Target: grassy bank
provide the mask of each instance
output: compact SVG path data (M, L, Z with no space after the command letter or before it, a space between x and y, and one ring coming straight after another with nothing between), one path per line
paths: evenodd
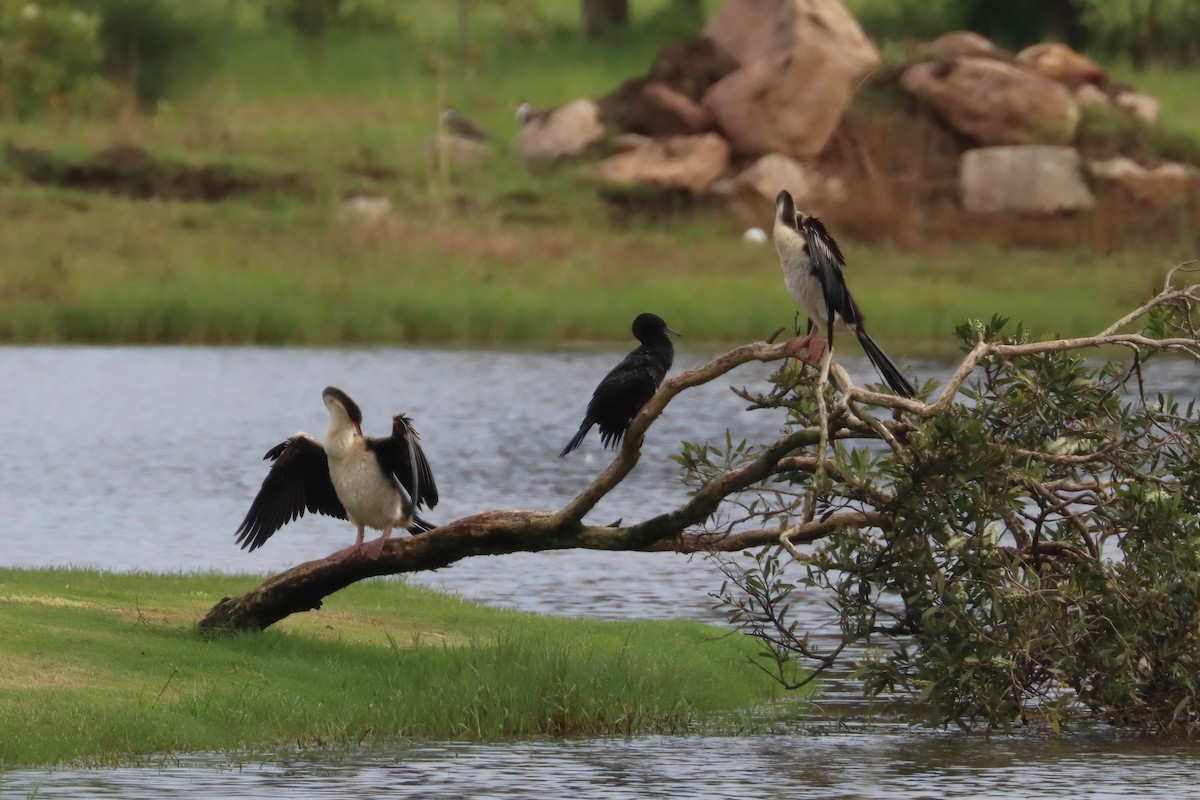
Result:
M795 310L783 287L773 249L741 242L742 222L713 212L613 206L599 197L587 163L530 171L503 147L485 165L452 168L428 164L420 154L444 104L455 104L493 129L503 143L516 131L512 111L518 97L545 106L579 95L600 95L645 69L664 40L686 36L688 27L657 12L668 3L638 3L630 33L613 41L583 42L575 31L575 4L530 3L510 15L478 5L467 60L459 59L453 3L425 3L394 33L334 30L314 48L280 29L232 34L156 114L91 120L49 116L3 129L12 145L83 154L126 143L184 161L304 173L310 195L201 202L135 200L85 189L38 187L8 164L0 168L0 210L9 222L0 231L0 341L140 343L453 343L490 346L584 340L627 341L630 319L642 310L656 310L693 342L751 340L791 323ZM877 335L910 351L944 352L956 322L997 313L1025 321L1035 332L1093 333L1155 288L1174 261L1195 256L1194 235L1115 253L1004 251L987 246L902 251L857 245L843 236L853 288ZM1200 121L1177 96L1195 77L1154 72L1149 87L1170 94L1164 116L1174 130L1197 133ZM395 211L379 225L348 219L337 210L342 197L361 192L384 195ZM765 204L758 224L769 226L772 209Z
M265 633L203 640L192 629L195 620L221 595L245 590L256 581L250 576L113 574L70 569L0 571L0 767L58 762L115 763L152 753L351 745L403 737L469 739L520 736L680 731L717 720L768 701L776 694L773 684L744 661L751 643L703 625L679 622L618 623L543 617L488 608L393 581L371 581L336 594L321 612L298 615Z

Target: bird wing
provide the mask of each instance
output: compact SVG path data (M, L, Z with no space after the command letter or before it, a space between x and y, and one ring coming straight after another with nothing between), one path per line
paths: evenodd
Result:
M626 355L624 359L605 376L597 386L588 407L588 416L595 417L595 413L602 408L635 403L638 408L651 397L665 376L665 369L644 348L638 348ZM629 403L623 403L624 398L629 398Z
M286 524L302 516L307 511L341 519L348 519L347 512L338 498L330 477L327 457L322 444L306 433L298 433L268 451L263 458L274 461L245 518L238 529L236 541L242 548L252 551L263 545L270 536Z
M587 419L593 420L600 426L602 443L606 446L620 440L630 420L653 395L665 376L666 368L645 348L638 348L628 354L617 366L613 368L597 386L587 408Z
M821 283L829 314L829 323L832 327L835 313L841 316L844 322L852 326L857 325L860 317L857 307L846 286L843 269L845 260L837 244L820 220L810 216L804 223L803 228L805 235L805 248L813 269Z
M420 439L410 418L401 413L393 416L393 434L389 437L370 440L369 444L375 452L382 469L395 477L408 494L418 509L423 505L431 509L437 506L439 499L437 486L427 459L420 445Z

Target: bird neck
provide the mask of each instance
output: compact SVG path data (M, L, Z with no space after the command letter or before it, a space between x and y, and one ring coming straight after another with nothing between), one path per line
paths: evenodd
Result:
M777 217L773 231L773 238L776 250L781 262L789 262L784 266L789 266L793 262L799 262L806 258L805 246L806 242L804 237L795 229L785 224Z
M338 415L331 417L324 444L327 456L332 459L340 459L364 447L363 439L354 425L348 418Z
M659 361L664 362L669 366L673 358L673 344L665 333L650 336L642 340L641 347Z

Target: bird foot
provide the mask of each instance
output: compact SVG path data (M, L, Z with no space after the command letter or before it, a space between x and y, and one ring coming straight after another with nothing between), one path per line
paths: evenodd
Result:
M361 544L357 544L335 552L326 557L326 560L340 562L364 553L364 546Z
M382 554L387 538L382 536L363 546L363 553L373 560L378 560Z
M826 342L824 338L811 335L803 335L793 337L784 343L784 352L793 357L799 357L802 350L804 354L804 360L813 364L819 364L825 350Z

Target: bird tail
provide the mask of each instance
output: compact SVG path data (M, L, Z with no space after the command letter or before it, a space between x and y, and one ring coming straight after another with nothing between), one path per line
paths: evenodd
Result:
M591 428L594 423L590 421L585 420L576 433L560 453L558 457L564 457L570 452L579 446L583 439Z
M862 327L858 327L856 331L860 343L871 362L881 377L896 395L907 398L913 398L916 394L915 388L905 377L896 365Z
M428 532L438 527L419 516L414 514L412 523L408 529L410 533L415 534Z

